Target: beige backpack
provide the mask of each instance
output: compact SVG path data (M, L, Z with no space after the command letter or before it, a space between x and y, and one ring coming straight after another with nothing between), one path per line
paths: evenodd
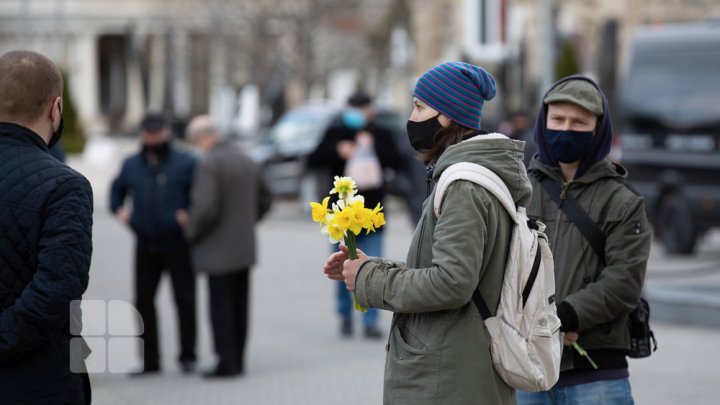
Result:
M433 207L437 216L441 213L443 195L449 185L455 180L468 180L480 185L489 191L501 202L513 221L511 241L499 303L496 313L493 317L477 288L473 295L473 300L478 308L491 337L491 353L495 369L505 382L512 387L530 392L549 390L558 381L562 346L562 341L559 330L560 324L554 300L555 287L553 258L544 231L545 225L528 218L524 207L516 207L508 188L500 178L490 170L478 164L464 162L451 165L442 173L436 188Z

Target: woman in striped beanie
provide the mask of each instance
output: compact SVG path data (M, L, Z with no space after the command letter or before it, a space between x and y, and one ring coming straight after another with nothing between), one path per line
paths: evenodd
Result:
M434 191L423 206L423 212L412 239L406 262L370 257L360 252L358 260L347 260L347 249L329 256L323 270L329 278L344 281L348 290L354 291L360 306L384 309L394 312L388 344L383 404L515 404L515 392L496 372L491 361L489 335L472 297L477 288L492 313L496 312L510 243L512 221L499 201L480 185L467 181L455 181L448 185L442 200L442 210L434 213ZM430 164L428 185L437 180L445 169L456 163L473 162L492 170L506 184L516 203L523 205L529 200L531 189L523 162L524 142L481 131L481 120L484 103L494 97L496 90L495 79L481 67L459 62L448 62L434 67L419 78L414 93L414 107L407 125L409 139L424 161Z
M496 93L495 79L481 67L461 62L448 62L434 67L422 75L417 82L413 96L414 108L407 126L408 135L413 147L421 153L424 160L428 162L438 157L447 147L460 141L469 135L481 133L481 120L484 102L493 99Z

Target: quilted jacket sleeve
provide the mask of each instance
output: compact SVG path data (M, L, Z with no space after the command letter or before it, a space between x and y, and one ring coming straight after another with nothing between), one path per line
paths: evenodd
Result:
M43 209L37 253L37 267L33 277L14 304L4 309L0 315L0 364L7 364L16 361L43 344L50 336L60 333L67 333L71 301L80 299L88 284L89 270L92 248L92 191L90 185L83 177L77 176L64 181L51 193Z

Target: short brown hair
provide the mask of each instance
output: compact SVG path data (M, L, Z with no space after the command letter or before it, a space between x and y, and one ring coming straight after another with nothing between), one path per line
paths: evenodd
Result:
M23 50L7 52L0 57L0 121L35 122L50 106L51 101L56 97L61 97L63 90L63 80L60 72L56 65L48 58L36 52Z

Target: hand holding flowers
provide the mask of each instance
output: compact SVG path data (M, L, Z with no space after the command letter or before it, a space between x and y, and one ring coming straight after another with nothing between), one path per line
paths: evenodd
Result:
M343 241L340 252L332 254L328 259L323 269L326 275L332 279L344 281L351 292L355 290L355 277L359 268L368 258L361 252L363 259L359 260L355 237L366 229L366 233L373 232L385 224L384 216L380 203L374 209L364 208L364 196L357 194L356 184L352 178L335 176L334 187L329 194L338 194L338 201L329 207L330 196L324 198L321 203L310 202L312 219L321 225L321 233L328 235L330 242L334 244ZM365 312L368 309L360 307L355 298L355 308Z
M345 282L347 289L353 293L355 290L355 282L359 268L370 258L359 249L357 249L358 259L354 260L348 260L348 248L344 245L340 244L340 251L332 254L330 256L323 267L323 270L329 279Z

